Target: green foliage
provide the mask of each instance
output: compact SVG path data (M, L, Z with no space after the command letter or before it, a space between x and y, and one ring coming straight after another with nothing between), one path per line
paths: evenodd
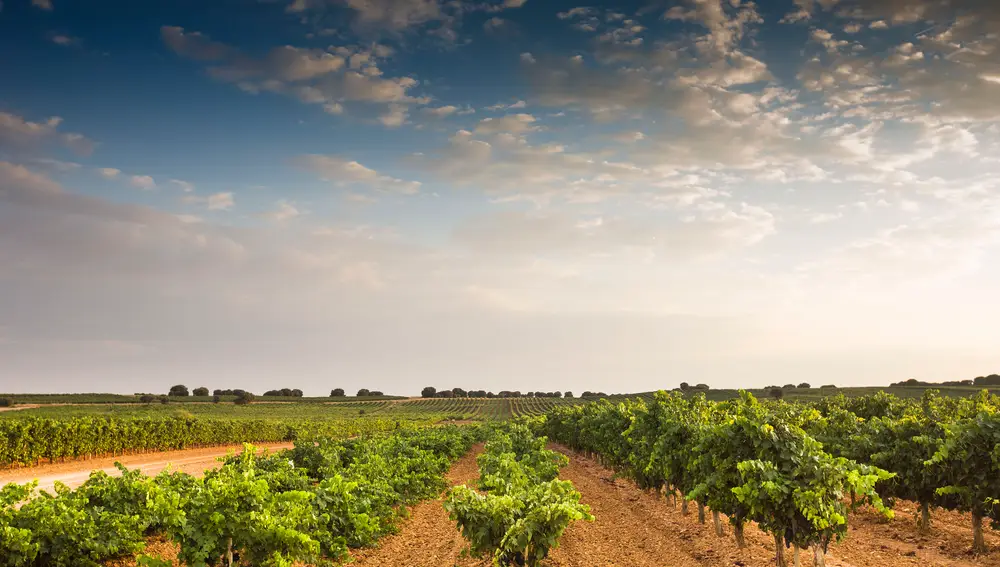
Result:
M993 518L995 527L1000 527L996 503L1000 495L1000 414L994 410L984 410L974 417L947 425L945 439L938 450L928 462L929 465L939 465L943 467L946 484L937 489L938 494L957 498L959 509L970 511L978 518L987 516Z
M680 491L686 497L727 515L741 535L743 523L753 520L788 544L825 546L846 533L848 508L842 500L850 492L890 516L874 486L894 476L886 471L826 453L821 444L796 424L810 418L820 418L817 410L776 403L761 404L751 395L744 392L739 400L721 403L709 403L701 393L688 397L680 393L657 392L651 400L628 400L615 404L605 401L583 406L556 408L548 414L543 428L553 438L573 448L595 454L618 473L633 478L641 487L657 491L667 486Z
M173 396L182 397L189 396L189 392L188 388L184 385L176 385L171 387L168 393L169 396Z
M312 519L314 493L308 490L281 490L287 471L268 472L259 468L251 446L246 446L241 456L234 462L208 473L193 486L183 511L183 518L169 528L169 535L182 547L177 558L193 567L221 564L223 557L238 556L240 561L249 565L288 566L295 560L307 561L317 559L321 545L307 533Z
M95 567L110 558L134 556L143 550L146 536L164 533L181 547L177 558L191 567L223 565L289 566L296 561L324 564L329 560L346 560L348 548L371 545L381 536L394 530L403 506L439 493L444 486L443 475L451 460L466 452L480 434L478 428L441 427L419 430L400 428L391 435L338 440L299 441L295 450L272 454L258 454L248 444L242 454L225 458L221 467L198 479L183 473L163 473L151 478L119 466L119 477L97 471L76 491L58 485L55 494L35 494L35 485L8 485L0 489L0 567ZM161 558L139 556L138 565L157 567L165 564Z
M481 493L467 486L454 487L448 492L444 506L469 543L469 550L476 555L490 555L496 565L524 565L535 567L546 557L571 522L578 520L593 520L586 505L580 504L580 495L570 482L556 479L559 469L569 462L564 455L544 449L545 438L536 438L528 427L522 424L516 424L494 432L478 462L480 469L479 487L486 492Z
M0 420L0 467L35 464L42 460L54 461L106 455L118 455L134 452L160 451L245 442L278 442L322 436L334 438L396 429L397 421L377 418L312 420L302 419L275 420L271 419L203 419L192 417L124 417L84 417L65 419L28 417Z

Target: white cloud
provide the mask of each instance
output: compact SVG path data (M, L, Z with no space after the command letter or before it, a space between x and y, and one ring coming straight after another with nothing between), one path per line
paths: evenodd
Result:
M229 210L235 205L234 194L231 192L219 192L208 196L207 198L206 205L209 210Z
M302 212L292 203L283 200L276 203L275 208L263 214L262 217L273 222L283 222L301 216Z
M186 193L190 193L194 191L195 188L193 184L189 182L177 179L172 179L168 182L175 187Z
M540 128L534 124L538 121L533 115L522 113L517 114L507 115L500 118L486 118L481 120L476 127L476 132L482 134L488 134L509 133L517 135L537 130Z
M100 168L96 170L100 175L108 179L112 179L117 178L120 173L121 175L121 170L114 168Z
M299 156L295 161L296 165L316 173L324 180L341 187L358 186L363 186L382 191L401 194L414 194L419 191L420 183L415 181L407 181L382 174L355 161L336 156L316 155Z
M447 106L435 107L425 107L423 110L424 113L440 118L446 117L459 111L458 107L451 105L445 105Z
M134 175L130 177L130 182L134 187L145 190L151 190L156 188L155 180L151 176L145 175Z
M498 17L493 17L486 21L483 25L484 30L489 32L492 31L496 31L502 28L506 25L507 21L502 18Z
M36 7L46 11L53 11L54 8L51 0L31 0L31 4Z
M527 103L523 100L517 100L516 102L510 103L500 103L486 107L486 110L493 111L506 110L527 108Z
M92 152L96 144L82 135L75 133L68 133L59 131L59 127L62 123L62 117L52 117L43 122L33 122L17 115L5 112L0 112L0 149L15 151L34 151L47 144L57 144L68 148L78 154L86 155Z
M214 211L229 211L235 204L234 192L218 192L207 196L201 196L189 194L182 197L181 201L186 204L193 205L200 205L205 206L207 210Z
M395 104L390 104L388 111L379 117L379 121L385 126L391 128L396 128L402 126L406 121L408 117L408 111L406 106Z
M234 84L247 93L272 92L292 97L304 103L322 105L325 111L331 114L342 114L345 103L397 105L428 103L429 99L409 95L408 91L419 84L413 77L386 77L378 66L379 60L391 54L391 50L377 44L367 49L342 47L331 48L332 52L288 46L275 47L262 59L252 58L229 46L216 42L197 32L187 32L183 28L164 26L161 30L162 39L172 50L184 57L214 63L207 72L216 79Z
M57 45L68 47L80 45L81 41L79 38L63 34L51 34L49 37L50 40Z

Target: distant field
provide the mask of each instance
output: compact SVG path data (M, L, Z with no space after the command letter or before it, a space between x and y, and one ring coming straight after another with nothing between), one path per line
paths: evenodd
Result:
M186 417L232 419L337 419L367 416L406 420L501 420L520 415L539 415L557 405L584 403L580 399L530 398L511 399L435 398L434 399L364 400L351 399L335 403L320 403L316 401L297 403L255 403L245 406L238 406L232 403L206 404L162 404L155 402L150 404L92 403L76 405L48 405L16 411L0 412L0 420L22 419L30 417L59 418L86 417Z
M211 396L170 397L168 405L157 401L143 405L135 395L93 394L0 394L0 398L10 398L18 405L39 405L43 407L11 412L0 412L0 419L31 416L62 417L103 415L186 416L240 418L356 417L360 415L376 415L384 417L480 420L503 419L520 415L539 415L555 405L583 403L597 398L450 398L412 399L400 396L362 397L258 397L255 403L248 406L234 406L234 396L222 396L220 404L213 404ZM1000 394L1000 386L907 386L903 387L863 387L783 389L783 398L787 401L814 401L827 396L841 394L850 397L886 392L905 399L920 398L927 389L938 389L942 395L960 397L973 395L983 389L989 389L991 393ZM709 400L720 401L738 397L737 389L712 389L708 390L688 390L689 394L704 392ZM651 398L654 392L612 394L608 399ZM755 396L762 399L770 398L770 389L748 389Z
M0 394L0 398L10 398L19 404L100 404L123 403L140 403L139 396L133 395L94 393L72 394ZM406 399L402 396L330 397L304 397L258 396L256 400L266 402L294 402L298 403L313 402L323 403L332 402L349 402ZM179 396L170 398L170 403L209 403L213 401L213 396ZM232 402L236 396L220 396L220 400L224 402Z

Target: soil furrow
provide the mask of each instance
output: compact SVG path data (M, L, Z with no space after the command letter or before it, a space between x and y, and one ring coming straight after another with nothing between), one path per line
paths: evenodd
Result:
M466 544L455 524L444 510L441 497L419 503L411 509L409 518L402 523L400 533L384 537L376 548L355 550L352 554L355 559L354 565L369 567L486 567L490 562L460 557ZM474 483L479 475L476 458L482 451L482 446L478 445L468 454L454 463L446 478L450 486Z
M643 491L626 479L615 479L612 471L590 459L556 446L570 457L570 465L562 470L560 477L573 482L596 517L596 522L577 522L568 528L559 548L552 552L546 567L627 567L675 567L708 566L767 567L774 565L774 546L772 538L751 524L745 531L747 547L739 550L732 536L732 529L723 517L725 536L715 536L709 511L705 525L698 523L696 506L691 504L688 516L682 515L680 506L674 507L669 499ZM1000 551L974 558L965 551L971 546L971 529L964 526L965 515L940 511L935 516L937 524L929 536L919 536L912 519L912 502L897 505L897 518L887 523L879 522L873 513L862 511L851 516L849 534L845 540L831 546L825 562L828 567L1000 567ZM812 565L812 550L802 550L802 565ZM999 538L988 536L988 542L995 548ZM786 557L791 565L792 552L788 549Z

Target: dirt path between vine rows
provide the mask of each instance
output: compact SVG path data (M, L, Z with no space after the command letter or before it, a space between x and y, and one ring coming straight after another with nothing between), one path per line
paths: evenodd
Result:
M594 461L556 446L570 457L570 464L561 471L560 478L572 481L597 519L593 522L576 522L567 529L559 547L551 552L545 567L685 567L704 566L769 567L774 565L774 540L754 526L748 526L745 532L747 548L740 550L724 517L725 537L715 536L710 512L706 511L706 525L699 524L696 505L691 505L687 517L667 499L642 491L629 481L613 478L613 472ZM975 558L966 552L971 546L971 527L965 527L965 515L938 511L934 515L934 529L928 537L918 535L912 513L913 503L904 502L897 505L897 518L882 523L873 512L863 511L851 515L849 536L831 547L825 558L827 567L1000 567L1000 539L987 528L987 542L996 552ZM812 566L812 551L803 550L802 566ZM792 565L792 552L788 550L785 557Z
M118 476L121 472L113 465L117 460L130 469L138 468L146 475L152 476L169 467L171 471L185 472L200 477L205 471L219 466L218 458L226 456L231 450L237 453L242 452L242 445L228 445L202 448L141 454L48 464L32 467L0 471L0 486L9 483L24 483L38 479L38 489L53 492L55 482L61 482L72 488L77 487L87 480L93 470L102 470L111 475ZM292 447L292 442L253 444L259 449L267 449L271 451Z
M466 544L454 522L450 520L442 505L442 497L417 503L410 511L410 517L404 521L398 534L391 535L380 540L377 548L356 550L351 553L355 560L352 566L375 567L486 567L491 564L487 561L459 557ZM464 484L473 485L479 475L476 458L483 450L483 445L477 445L466 455L455 462L446 476L449 486Z

